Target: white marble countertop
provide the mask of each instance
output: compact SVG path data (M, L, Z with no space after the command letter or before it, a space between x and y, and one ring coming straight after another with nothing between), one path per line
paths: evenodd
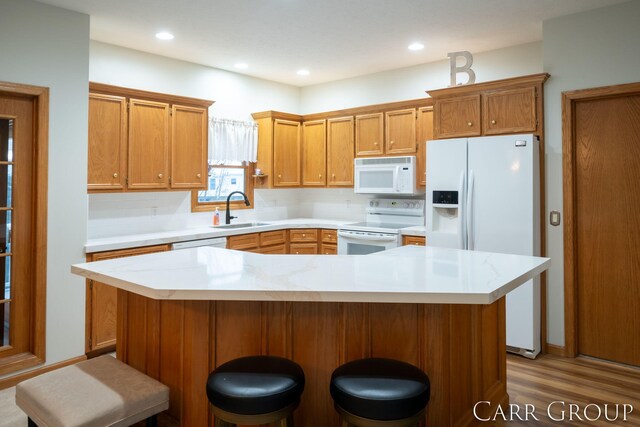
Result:
M405 246L365 256L341 255L266 255L208 247L203 247L72 265L71 272L76 274L154 299L194 300L324 301L345 302L445 303L450 304L490 304L549 267L550 259L544 258L429 247Z
M161 232L129 235L95 239L90 239L85 246L85 253L89 253L138 247L165 244L211 238L277 230L287 228L319 228L336 229L341 225L348 223L357 222L352 220L334 220L307 218L299 218L275 221L260 221L269 225L230 229L216 228L212 226L199 228L194 228Z

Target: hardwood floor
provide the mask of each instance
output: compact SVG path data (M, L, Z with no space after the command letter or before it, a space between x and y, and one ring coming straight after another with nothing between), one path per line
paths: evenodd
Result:
M535 360L530 360L517 356L509 355L507 361L507 387L511 405L516 404L520 407L520 415L524 420L527 404L535 406L533 413L538 420L529 415L529 421L521 421L515 416L513 421L504 421L500 415L493 425L498 426L621 426L640 426L640 369L582 357L573 359L547 355L542 356ZM623 417L624 404L632 405L633 409L624 422ZM616 402L619 410L617 421L606 421L604 404L607 404L608 416L610 420L616 417ZM509 419L509 408L504 408L506 419ZM588 421L585 417L585 406L587 410L586 417L595 421ZM550 415L546 412L551 404ZM631 407L626 406L627 414ZM599 410L601 414L597 420Z

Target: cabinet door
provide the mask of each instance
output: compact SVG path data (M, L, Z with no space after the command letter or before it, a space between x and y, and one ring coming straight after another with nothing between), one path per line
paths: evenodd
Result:
M286 120L276 119L274 123L274 149L273 153L274 159L274 186L279 187L286 187L299 186L301 181L300 166L301 150L300 123Z
M110 349L116 344L117 308L117 289L111 286L92 280L87 280L87 286L86 321L86 345L85 349L87 352L105 349ZM89 255L88 261L96 261L126 257L143 254L161 252L169 250L169 245L154 246L96 253Z
M354 166L353 162L354 156L354 117L345 117L327 120L327 128L328 160L327 159L328 186L353 186L353 180Z
M438 139L468 136L477 136L481 134L480 113L480 94L476 95L445 99L436 99L434 108L435 112L435 137Z
M316 244L318 237L318 233L317 229L291 229L289 232L289 242L308 243L312 242Z
M488 135L527 132L535 132L537 127L536 114L536 98L535 87L531 87L509 90L496 91L483 94L483 105L484 133Z
M318 254L318 245L315 243L290 243L290 254Z
M412 108L394 111L385 112L386 148L386 154L412 154L416 152L416 110Z
M125 186L125 179L127 148L127 131L126 98L117 96L98 94L89 94L88 173L88 190L122 190Z
M239 250L249 250L258 248L260 239L259 237L259 233L251 233L249 234L237 235L228 237L227 246L228 249Z
M205 188L207 171L206 167L207 161L207 121L208 113L207 109L173 105L171 117L171 188L190 189L200 189Z
M417 157L417 169L416 173L417 185L419 187L426 187L426 153L427 141L433 139L433 107L423 107L418 109L417 116L417 142L418 146Z
M337 253L337 246L334 244L327 244L323 243L319 246L321 246L320 253L324 255L336 255Z
M326 186L326 124L325 120L303 122L302 163L302 186Z
M169 170L169 116L170 110L168 104L155 102L131 99L129 109L128 189L163 189L168 188Z
M383 140L384 136L383 129L383 113L375 113L373 114L360 115L355 117L355 136L356 156L381 155L383 154Z

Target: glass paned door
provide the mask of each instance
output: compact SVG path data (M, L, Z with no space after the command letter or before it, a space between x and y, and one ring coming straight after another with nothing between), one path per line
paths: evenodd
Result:
M0 277L4 277L0 299L0 319L3 323L0 327L0 347L12 345L11 334L11 306L13 294L11 275L11 261L12 257L11 246L12 193L13 157L13 141L14 123L13 119L0 119Z

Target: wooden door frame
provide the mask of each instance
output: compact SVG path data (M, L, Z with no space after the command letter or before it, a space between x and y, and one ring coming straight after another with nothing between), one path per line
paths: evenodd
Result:
M565 340L564 357L576 357L578 353L578 321L577 268L576 251L577 247L576 230L577 225L575 215L576 195L575 187L576 183L575 146L575 107L578 102L626 96L640 95L640 83L633 83L562 92L562 155L563 172L564 248L564 306Z
M48 145L49 123L49 89L44 87L10 83L0 81L0 94L5 94L33 99L35 107L33 112L34 130L34 140L33 158L35 163L33 175L34 209L32 223L34 227L32 249L33 253L38 255L33 261L34 273L32 287L33 296L32 318L30 351L11 356L0 364L0 375L13 372L44 363L46 355L46 316L47 222L48 196Z

